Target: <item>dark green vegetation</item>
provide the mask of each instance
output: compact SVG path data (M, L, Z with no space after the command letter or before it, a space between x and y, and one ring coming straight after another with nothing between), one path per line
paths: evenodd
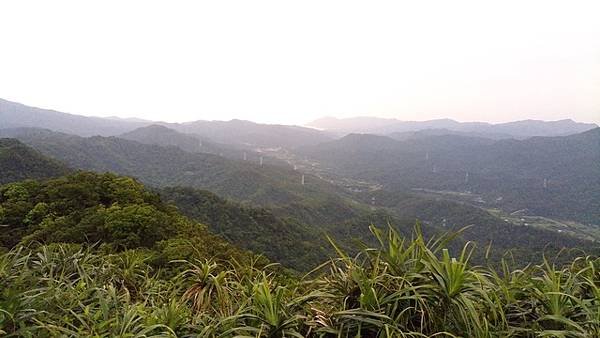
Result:
M53 177L62 175L68 172L68 169L63 165L55 161L44 156L38 152L26 146L17 140L13 139L4 139L0 138L0 184L23 180L27 178L32 178L36 179Z
M14 136L42 152L69 164L73 168L104 172L108 171L136 177L141 181L155 187L179 186L206 189L228 198L251 205L270 209L286 226L291 227L289 233L305 232L294 238L303 238L312 239L330 229L334 225L341 226L349 220L370 213L369 208L353 202L347 198L342 190L309 174L305 176L306 185L301 184L302 174L289 168L241 161L234 161L210 154L184 152L178 148L149 145L113 137L96 137L86 138L36 129L3 130L3 134ZM326 257L322 250L296 251L292 250L298 257L292 260L298 261L305 257L319 257L319 261ZM269 232L267 241L278 238L281 234ZM349 233L356 235L357 231L351 229ZM182 210L188 209L189 205L183 205ZM285 246L278 246L285 251Z
M162 203L158 195L148 192L141 184L130 178L116 176L112 174L98 174L82 172L42 182L31 180L0 186L0 222L2 229L0 236L0 247L11 248L18 244L83 243L91 244L100 243L103 250L114 252L137 248L144 248L157 251L157 260L168 259L173 254L183 258L195 252L207 257L220 256L233 256L244 257L243 253L223 240L209 233L205 226L189 220L178 213L174 207ZM194 244L188 247L189 242Z
M600 245L596 242L573 237L551 230L507 222L500 218L484 210L465 203L444 199L438 199L412 194L391 193L381 190L367 195L375 197L379 204L388 209L390 214L403 215L404 219L414 220L418 219L431 225L442 225L442 229L456 231L468 225L456 241L458 245L470 241L478 244L478 249L474 251L473 260L479 264L487 261L496 263L504 256L510 255L521 265L539 262L542 252L553 257L565 248L579 248L591 254L598 254Z
M223 199L210 192L188 188L167 188L160 190L160 195L165 201L175 204L183 214L199 222L207 225L210 231L221 236L229 241L242 248L263 254L271 260L296 269L307 271L328 256L332 251L325 251L326 243L325 238L322 232L301 223L291 218L280 218L274 215L270 210L263 208L254 208Z
M482 205L489 207L500 207L509 211L527 209L534 214L566 219L572 219L587 223L600 224L600 127L581 134L562 137L537 137L524 140L505 140L495 141L488 139L464 137L454 135L423 137L400 142L387 137L370 135L353 135L316 147L305 148L303 152L342 175L378 182L387 190L397 193L416 188L424 188L439 191L470 192L481 196Z
M470 247L466 246L460 255L453 259L445 248L449 235L427 243L417 232L412 240L405 240L392 231L386 233L372 229L380 244L351 258L340 250L338 259L333 259L312 274L300 280L283 278L268 267L260 268L250 263L240 264L232 260L190 259L174 261L159 270L150 264L153 255L140 249L104 254L87 246L55 244L31 249L20 247L0 256L0 333L10 337L79 337L83 336L114 337L391 337L597 337L600 333L600 259L582 256L562 268L546 260L542 265L515 270L505 263L501 272L470 264ZM182 271L173 275L166 270Z
M333 254L325 240L326 235L333 238L345 249L355 253L357 241L371 245L376 244L369 234L368 225L383 227L392 226L403 236L410 236L415 220L431 220L426 224L422 224L422 230L427 238L448 230L456 231L470 224L448 249L456 254L464 242L471 241L479 244L472 257L476 263L488 262L497 264L504 255L510 255L522 265L532 262L539 262L542 254L555 255L565 248L580 248L592 253L597 253L597 244L553 231L510 224L480 209L450 201L437 201L426 198L394 196L384 199L381 191L377 196L390 203L387 208L368 212L355 212L350 216L328 222L303 224L296 219L309 217L300 215L293 218L295 212L278 210L276 215L269 209L244 206L220 198L209 192L185 188L170 188L159 191L163 199L176 205L183 214L208 226L211 231L222 236L239 247L263 254L271 260L301 271L306 271ZM442 224L442 218L448 226L441 228L432 224ZM565 254L561 261L569 260ZM337 210L341 215L345 210Z

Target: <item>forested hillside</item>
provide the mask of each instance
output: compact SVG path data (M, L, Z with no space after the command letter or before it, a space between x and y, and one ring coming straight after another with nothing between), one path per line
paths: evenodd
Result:
M161 196L164 200L177 206L181 213L197 221L207 225L210 231L219 235L239 247L263 254L271 260L302 271L308 271L333 253L328 247L324 232L315 227L303 224L291 217L278 218L268 209L245 206L221 198L211 192L189 188L166 188L159 191Z
M82 172L46 181L29 180L0 186L0 222L3 226L0 236L0 247L11 248L19 244L29 245L59 243L99 244L104 251L117 252L139 248L154 250L156 262L166 263L172 259L193 257L237 257L241 259L249 256L208 231L205 225L190 221L178 213L175 208L162 202L157 194L148 191L134 179L110 174L97 174L86 172Z
M310 241L318 240L298 224L291 225L265 210L248 208L221 199L210 193L186 188L163 189L163 197L185 209L194 219L207 221L208 226L191 220L131 177L83 172L45 181L28 180L0 186L0 290L0 334L21 337L150 335L220 337L320 337L339 336L382 337L447 335L460 336L557 336L592 337L600 333L596 316L600 308L597 267L600 261L592 255L575 258L588 243L572 238L570 244L577 248L555 257L556 249L569 238L545 231L520 233L516 227L504 226L504 241L526 252L530 262L542 262L538 265L515 261L509 252L504 259L482 259L481 251L497 256L495 249L476 248L474 243L462 245L469 236L497 236L492 227L484 227L443 234L434 228L416 226L411 234L405 220L400 223L380 209L328 229L334 239L329 247L336 255L308 275L301 278L225 241L263 249L267 255L294 261L289 255L296 250L315 249ZM423 202L412 207L426 214L438 212L439 204L427 208ZM387 220L402 230L380 230ZM352 245L346 240L358 234L363 241ZM547 243L542 252L532 242ZM457 210L458 214L468 214L470 209ZM214 235L213 228L225 237ZM302 260L316 257L299 256Z
M60 163L45 156L15 139L4 139L0 138L0 184L23 180L29 178L37 179L54 177L62 175L68 172L68 168Z
M242 161L233 161L209 154L191 154L174 147L168 148L119 139L98 137L86 138L37 130L18 130L13 132L24 141L46 154L62 160L74 168L103 172L107 171L137 177L143 182L156 187L179 186L206 189L228 198L268 209L277 220L266 218L261 227L284 226L285 232L304 243L297 246L295 258L284 244L266 246L281 239L282 232L262 232L246 230L248 236L246 244L237 231L242 224L250 224L248 218L238 224L232 221L227 233L224 225L218 231L225 234L239 246L280 258L291 267L301 269L326 256L325 251L314 248L322 245L325 234L331 234L345 248L350 249L357 238L368 242L368 225L373 224L384 227L391 224L404 234L408 234L416 219L423 219L426 233L431 234L438 232L444 217L456 228L474 224L462 240L472 240L480 245L476 256L479 261L484 255L484 247L491 241L496 243L493 259L499 258L507 250L513 250L518 262L527 262L546 249L555 252L564 247L593 248L593 243L584 241L550 231L507 225L500 219L469 205L436 202L412 196L400 203L391 203L396 199L382 195L376 202L376 207L385 209L374 210L369 196L353 196L328 182L309 175L305 176L305 185L301 184L301 173L290 169L265 165L261 166ZM199 201L195 209L190 209L190 203L184 205L183 212L202 221L206 220L207 215L200 217L198 211L205 211ZM419 211L417 206L438 211L434 213ZM537 236L549 240L540 243ZM191 196L187 201L194 201L195 196Z
M224 196L261 205L278 204L285 204L301 200L310 195L327 194L333 199L339 199L335 193L337 189L333 186L314 177L306 176L306 186L301 184L302 174L291 169L267 165L260 166L258 162L242 161L233 161L213 154L195 153L188 153L176 147L166 147L145 144L113 137L94 137L86 138L43 130L29 129L1 130L0 135L11 135L41 152L65 163L74 168L102 172L108 171L139 178L142 182L155 186L186 186L207 189Z
M303 153L342 174L379 183L391 190L397 192L418 188L423 188L444 191L469 192L482 195L484 203L491 207L499 206L511 211L527 208L535 214L600 224L600 127L583 133L564 137L541 137L524 140L494 140L453 135L424 137L398 141L383 136L365 135L350 135L342 139L314 147L304 148Z

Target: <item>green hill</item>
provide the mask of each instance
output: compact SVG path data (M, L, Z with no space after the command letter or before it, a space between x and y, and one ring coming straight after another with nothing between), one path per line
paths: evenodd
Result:
M37 151L14 139L0 139L0 184L29 179L40 179L54 177L62 175L69 171L65 166L54 160L47 158Z
M131 178L117 176L113 174L98 174L86 172L80 172L75 174L44 181L29 180L0 186L0 223L3 229L0 235L0 247L10 248L20 244L83 243L91 244L100 243L104 249L113 252L142 248L155 251L152 259L161 264L175 258L204 257L213 257L247 259L250 255L232 246L222 239L210 233L204 225L190 221L177 212L175 208L162 202L158 195L148 191L139 183Z
M177 206L181 213L208 226L209 230L221 236L237 246L254 252L263 254L272 261L281 263L286 266L305 271L310 269L333 253L325 240L325 234L321 231L316 231L314 227L303 224L290 217L280 218L274 215L269 209L245 206L221 198L211 192L189 188L166 188L159 191L161 196L164 200Z
M219 143L238 145L249 145L253 147L272 148L279 148L277 147L290 148L313 145L333 139L325 133L315 129L295 126L268 124L260 124L249 121L235 119L230 121L198 121L176 124L164 124L167 126L178 131L202 136Z
M37 129L0 130L0 135L11 135L46 155L58 159L74 168L99 172L107 171L139 178L142 182L154 186L185 186L206 189L241 202L249 202L260 205L280 205L302 200L308 196L324 194L336 201L339 189L315 177L306 176L306 185L301 184L302 174L291 169L270 165L260 166L258 162L242 161L235 161L212 154L186 152L176 147L166 147L145 144L113 137L91 137L87 138Z

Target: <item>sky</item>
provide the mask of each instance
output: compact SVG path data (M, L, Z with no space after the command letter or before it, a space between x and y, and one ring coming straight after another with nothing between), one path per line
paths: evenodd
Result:
M530 118L548 120L571 118L578 121L600 123L600 1L505 0L501 1L327 1L259 1L163 1L1 0L0 5L0 97L29 105L85 115L133 117L174 122L197 120L228 120L234 118L270 123L303 124L319 117L381 116L409 120L451 118L461 121L503 122Z

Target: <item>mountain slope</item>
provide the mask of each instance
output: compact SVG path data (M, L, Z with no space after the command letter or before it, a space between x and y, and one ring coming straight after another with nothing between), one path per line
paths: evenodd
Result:
M230 159L237 160L241 160L245 159L250 162L262 162L267 165L274 165L287 166L286 162L267 156L252 150L249 146L217 143L207 138L194 134L188 134L180 132L162 125L155 124L148 126L139 128L118 136L120 138L134 141L145 144L163 146L167 147L174 146L191 153L205 153L218 155Z
M350 135L342 139L314 147L304 148L302 152L340 173L354 178L370 180L382 184L388 189L396 191L418 188L463 192L467 191L482 195L488 206L501 206L511 210L527 208L536 214L600 224L600 131L600 127L583 133L562 137L537 137L524 140L493 140L452 135L424 137L400 142L387 137L370 135Z
M479 132L459 131L447 129L424 129L415 131L397 132L391 133L386 135L396 140L403 141L418 138L433 136L455 135L459 136L470 137L485 138L498 140L512 138L512 136L508 134L494 133Z
M46 157L15 139L0 139L0 184L29 179L40 179L53 177L62 175L68 172L68 168L56 161Z
M176 147L165 147L144 144L114 137L94 137L86 138L43 130L24 129L0 130L0 135L10 135L19 139L46 155L60 160L74 168L102 172L109 171L138 178L143 182L157 187L182 186L206 189L237 201L251 203L255 205L284 207L291 205L304 205L323 200L334 205L349 205L340 188L311 175L305 175L305 185L302 184L302 173L281 166L265 165L261 166L256 162L231 160L211 154L185 152ZM350 216L357 212L355 207L347 207L350 213L337 215L325 209L315 210L309 214L315 218L330 219L334 216L339 218ZM324 213L332 216L318 217Z
M152 124L154 125L142 127L120 135L117 137L124 139L135 141L146 144L150 144L164 146L176 146L187 152L207 152L202 150L203 142L197 137L187 134L181 133L161 125Z
M42 128L83 136L101 135L106 136L117 135L148 124L150 122L136 120L107 118L89 117L69 114L51 110L27 106L22 104L0 99L0 124L1 128Z
M223 237L237 246L254 252L263 254L272 261L303 271L307 271L327 258L332 253L325 240L324 234L309 226L300 223L290 218L278 218L269 209L244 206L234 202L225 200L210 192L189 188L166 188L159 191L160 195L165 201L175 204L183 214L208 226L211 231Z
M309 145L312 145L331 140L327 134L314 129L296 126L260 124L248 121L238 120L232 120L230 121L200 121L178 124L167 124L168 127L184 133L196 134L219 143L241 145L253 147L274 148L282 147L285 148L292 148Z
M46 181L33 181L17 182L0 186L0 222L4 230L0 233L0 247L10 248L22 244L33 248L39 244L62 243L98 244L104 253L144 249L147 256L143 261L167 269L170 261L174 259L204 259L209 258L250 260L250 254L233 246L207 230L205 225L193 222L181 215L171 206L162 202L159 196L147 190L139 183L133 179L112 174L98 174L86 172L80 172Z

